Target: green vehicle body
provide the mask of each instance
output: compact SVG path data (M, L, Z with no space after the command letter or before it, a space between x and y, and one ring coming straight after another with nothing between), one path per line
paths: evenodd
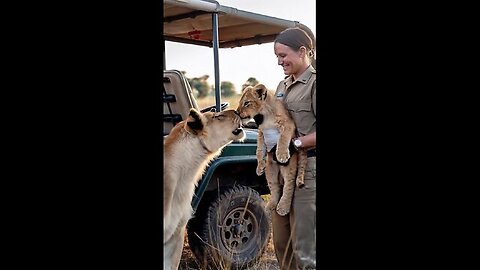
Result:
M226 177L220 168L226 168L233 169L233 167L237 167L247 169L254 173L257 165L256 153L257 137L258 133L256 130L248 129L244 129L246 136L244 142L234 142L226 146L223 150L221 155L213 161L199 183L192 201L192 207L195 212L202 198L205 191L213 191L220 187L226 187L238 184L249 186L256 190L262 195L269 194L269 190L264 175L260 176L254 176L250 172L247 177L236 177L230 175ZM211 181L217 177L221 177L222 181L219 182ZM248 177L250 181L247 180Z

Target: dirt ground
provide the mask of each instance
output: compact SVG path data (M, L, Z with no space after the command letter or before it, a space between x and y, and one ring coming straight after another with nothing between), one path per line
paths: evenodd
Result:
M277 262L273 247L272 238L271 236L265 251L260 260L257 264L247 269L251 270L278 270L280 269ZM199 265L195 257L191 251L188 242L187 238L185 238L184 243L184 247L182 257L179 268L181 270L196 270L200 269Z

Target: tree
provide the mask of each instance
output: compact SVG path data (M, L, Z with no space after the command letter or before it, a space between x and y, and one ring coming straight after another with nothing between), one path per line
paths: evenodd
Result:
M235 87L233 83L228 81L222 81L221 84L221 92L222 96L229 97L234 95L235 93L236 95Z
M209 85L207 81L209 77L208 75L203 75L202 77L188 78L187 78L193 90L196 90L197 94L197 98L203 98L207 96L208 96L210 89Z
M256 78L252 77L251 77L249 78L248 78L246 82L242 85L242 91L248 86L254 86L258 84L259 82Z

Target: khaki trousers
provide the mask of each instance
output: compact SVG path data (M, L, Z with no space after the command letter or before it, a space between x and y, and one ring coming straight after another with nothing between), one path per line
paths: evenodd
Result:
M316 269L316 157L309 157L305 175L305 186L300 189L296 188L290 213L285 216L280 216L274 211L272 211L273 242L278 262L282 270L305 269ZM280 179L282 183L284 179Z

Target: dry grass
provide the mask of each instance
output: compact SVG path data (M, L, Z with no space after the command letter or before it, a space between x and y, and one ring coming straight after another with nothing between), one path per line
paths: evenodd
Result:
M196 99L197 103L199 109L202 109L212 105L215 105L215 99L213 96L209 96L204 98L198 99L199 98ZM221 98L221 102L229 102L230 105L229 105L228 109L236 109L238 106L238 102L240 99L240 94L229 97L223 97Z
M278 270L280 269L278 265L276 257L274 251L272 238L270 234L270 239L268 243L265 251L262 256L260 260L257 264L246 269L250 270ZM189 247L187 237L185 236L184 244L184 248L182 252L182 256L179 268L179 270L196 270L200 269L200 263L193 254Z
M270 229L269 241L262 256L258 262L254 265L245 269L252 270L279 270L280 268L277 261L274 249L273 242L272 232ZM191 250L188 241L187 233L184 238L184 248L183 248L181 261L179 266L179 270L196 270L201 269L200 264ZM266 202L268 202L270 195L261 195L262 199ZM272 227L270 220L269 226ZM228 269L218 269L221 270L230 270Z

